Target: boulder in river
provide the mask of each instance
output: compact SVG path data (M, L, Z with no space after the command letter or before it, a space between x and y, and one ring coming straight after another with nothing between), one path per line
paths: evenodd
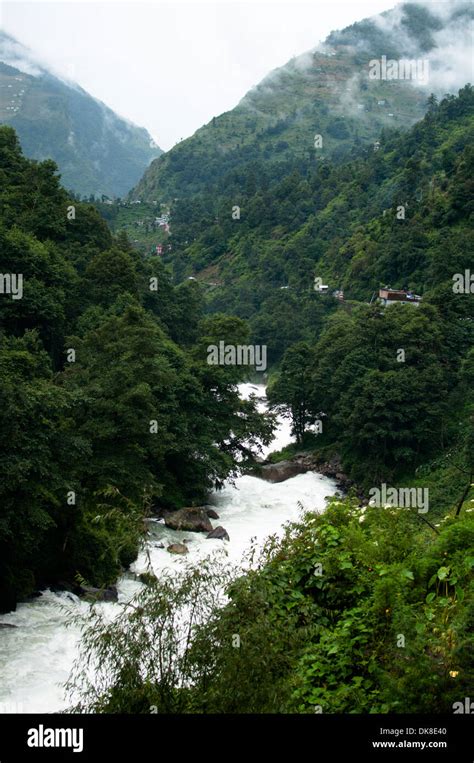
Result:
M168 545L167 550L169 553L182 555L187 554L189 550L188 550L187 546L183 543L173 543L173 544Z
M204 508L198 507L187 507L176 511L165 514L165 525L171 529L176 530L180 530L196 532L211 532L213 528Z
M51 590L56 593L61 592L70 592L74 593L77 586L67 581L61 580L50 586Z
M0 623L0 629L12 629L17 628L17 626L13 624L7 623Z
M285 460L272 464L267 464L261 467L260 475L263 479L272 483L278 483L305 472L310 469L302 462Z
M97 588L90 586L79 586L79 595L89 601L93 601L114 602L118 601L118 594L116 586L111 586L107 588Z
M353 483L342 470L340 457L336 455L327 461L321 461L316 454L303 452L295 454L291 460L287 460L274 463L267 463L260 467L256 475L270 482L275 483L284 481L296 475L312 471L337 480L339 489L346 493Z
M218 539L230 541L230 538L226 530L221 525L210 531L206 537L209 539Z
M216 511L212 508L207 508L206 506L206 513L208 518L217 520L218 518L219 520L219 516Z

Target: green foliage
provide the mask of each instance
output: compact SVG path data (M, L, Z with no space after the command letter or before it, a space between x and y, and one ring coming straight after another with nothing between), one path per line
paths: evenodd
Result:
M411 289L433 305L451 326L451 335L445 338L449 351L459 352L459 346L471 342L472 301L452 292L453 275L469 268L472 245L471 205L473 164L473 90L468 84L458 94L429 105L426 116L406 133L383 129L378 152L357 144L349 157L316 160L299 152L296 158L275 161L274 146L259 166L239 154L238 169L227 168L228 151L220 161L219 177L213 185L201 181L198 170L192 175L198 186L185 193L186 182L180 174L170 182L181 182L171 206L172 251L165 250L163 258L179 281L196 277L205 295L207 311L232 313L249 321L253 342L267 345L269 364L278 363L290 345L299 341L316 342L331 313L351 310L354 304L368 303L382 285ZM191 157L185 142L158 161L161 188L166 188L166 169L175 151L186 155L188 161L199 161L199 151ZM312 286L316 275L329 287L328 293L317 293ZM333 290L344 290L344 305L333 298ZM235 220L231 214L237 204L241 217ZM208 170L205 161L200 171Z
M296 437L297 445L302 444L307 426L314 421L315 416L311 408L312 387L311 380L311 369L313 358L311 347L306 343L301 342L291 346L286 352L282 360L280 372L274 383L268 386L267 396L271 408L279 412L290 416L292 423L292 432Z
M472 641L474 524L471 519L447 518L437 533L420 522L416 514L402 509L360 508L355 499L331 499L324 514L306 513L300 522L288 525L283 539L270 538L261 556L249 556L250 570L241 576L211 558L200 568L189 568L179 579L151 582L111 625L95 613L85 630L84 648L100 672L92 679L85 679L79 659L71 686L82 711L127 712L152 712L269 713L451 713L453 703L468 695L473 676Z
M222 593L222 586L230 577L230 568L220 564L217 575L216 560L210 559L196 568L188 568L185 574L177 577L165 572L159 579L148 574L147 583L131 602L124 605L119 615L110 622L100 608L92 608L88 624L80 623L83 629L82 654L77 660L67 685L69 696L74 705L74 712L145 713L177 713L186 711L194 669L189 657L189 647L194 637L196 627L205 623L214 612ZM92 671L83 671L84 658Z
M426 100L425 88L409 87L402 81L367 80L368 62L380 58L382 50L388 59L421 59L436 48L436 33L441 28L454 38L463 24L467 29L472 21L472 10L467 3L447 10L442 21L426 7L415 3L403 3L395 10L384 13L379 24L373 19L367 19L330 34L324 44L272 72L247 94L235 108L212 119L189 138L179 143L152 163L132 193L133 198L149 202L168 202L177 196L186 203L191 199L210 212L209 203L202 200L208 193L210 202L226 188L233 191L233 204L240 204L239 195L252 196L257 188L260 198L249 202L261 223L261 210L269 211L266 192L275 181L308 164L314 165L329 159L338 162L349 157L362 147L370 147L383 130L406 129L423 116ZM315 150L314 133L323 135L323 146ZM286 207L290 215L299 214L289 197ZM286 225L286 214L278 223Z
M361 486L401 479L411 481L429 473L438 513L468 501L474 461L472 449L472 370L468 359L473 346L473 303L468 294L453 293L453 275L469 269L469 253L472 248L471 217L473 89L468 85L456 96L430 100L427 116L406 135L384 134L379 151L360 155L348 164L320 163L314 168L305 165L283 178L268 174L259 184L254 174L246 176L253 195L238 201L246 211L237 222L230 219L231 194L219 198L218 225L227 242L224 254L215 255L206 244L206 229L212 223L201 199L187 199L173 211L172 224L179 250L173 257L178 272L188 272L192 262L199 279L212 270L217 285L206 292L209 311L233 311L250 322L253 341L267 345L269 362L275 364L268 395L275 408L290 414L299 445L308 423L323 414L324 434L318 445L342 456L345 469ZM423 293L422 306L381 308L378 303L367 304L384 282ZM311 288L314 272L332 288L344 288L344 304ZM188 237L196 240L186 251L187 271L180 270L179 242ZM441 452L453 454L440 472L436 464ZM253 222L250 218L253 204L261 204ZM401 203L406 217L396 217Z
M18 300L7 292L0 294L0 390L2 394L0 452L2 476L0 522L0 611L14 608L17 600L56 580L74 581L77 575L98 586L111 583L136 557L149 505L172 508L204 501L209 490L236 472L241 453L270 440L273 423L257 412L254 400L240 401L236 385L245 377L243 367L222 368L208 366L206 348L211 339L238 339L249 335L244 321L227 317L202 320L202 294L198 284L188 283L174 288L160 258L138 254L122 232L114 240L95 208L69 197L59 184L52 161L38 164L22 157L12 128L0 127L0 216L1 274L22 274L24 292Z

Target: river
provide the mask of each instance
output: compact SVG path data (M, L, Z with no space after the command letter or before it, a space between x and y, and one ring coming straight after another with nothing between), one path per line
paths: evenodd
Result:
M19 604L15 612L0 615L0 623L8 623L18 627L10 629L0 629L0 712L34 713L59 711L67 706L62 686L67 679L77 653L79 627L66 627L67 609L86 615L90 605L69 593L55 593L47 589L39 596L27 602ZM272 484L255 477L245 475L237 478L234 484L226 484L223 490L211 496L209 503L213 504L220 518L213 523L225 526L231 541L224 544L230 561L239 562L254 537L260 545L271 534L281 534L284 523L300 516L299 502L306 509L324 510L325 496L334 494L336 487L334 480L309 472L294 477L282 483ZM190 543L186 562L198 561L223 546L223 541L206 539L204 534L172 531L165 527L162 521L151 521L148 551L155 574L166 568L179 570L185 562L183 558L172 555L166 551L167 544L187 538ZM118 582L119 603L129 600L141 585L135 575L146 569L146 553L141 553L129 572L125 573ZM280 449L291 441L289 420L280 419L272 444L263 450L263 454ZM265 387L261 385L242 384L239 390L244 398L252 392L259 398L259 409L265 410ZM119 604L103 603L96 605L112 611L119 608Z

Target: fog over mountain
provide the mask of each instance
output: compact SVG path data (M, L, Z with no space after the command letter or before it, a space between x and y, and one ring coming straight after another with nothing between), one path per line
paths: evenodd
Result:
M321 158L347 156L356 143L373 142L384 128L406 129L424 116L428 95L433 92L440 96L448 92L454 93L472 79L472 4L460 0L450 4L403 3L390 10L331 33L325 41L273 71L247 93L234 109L217 117L151 165L134 192L135 198L164 199L196 192L211 181L215 182L242 162L257 159L287 160L314 151L315 134L322 138L317 156ZM383 76L371 78L371 62L387 65L392 59L398 65L399 60L414 61L424 76Z
M94 98L78 85L56 74L38 60L31 51L9 35L0 32L0 122L11 125L18 133L23 150L28 157L41 160L50 158L57 162L64 186L82 195L123 196L136 183L151 160L163 153L145 129L137 126L116 114L102 102Z

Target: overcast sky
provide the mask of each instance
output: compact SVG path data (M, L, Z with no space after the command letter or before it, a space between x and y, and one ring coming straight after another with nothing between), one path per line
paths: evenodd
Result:
M224 0L214 3L154 0L129 2L60 0L55 2L11 0L0 0L0 25L4 30L32 49L39 59L78 83L121 115L148 129L158 144L166 150L215 116L234 107L247 91L273 69L286 63L291 57L312 48L330 32L396 5L396 0L314 0L310 2L235 2Z

